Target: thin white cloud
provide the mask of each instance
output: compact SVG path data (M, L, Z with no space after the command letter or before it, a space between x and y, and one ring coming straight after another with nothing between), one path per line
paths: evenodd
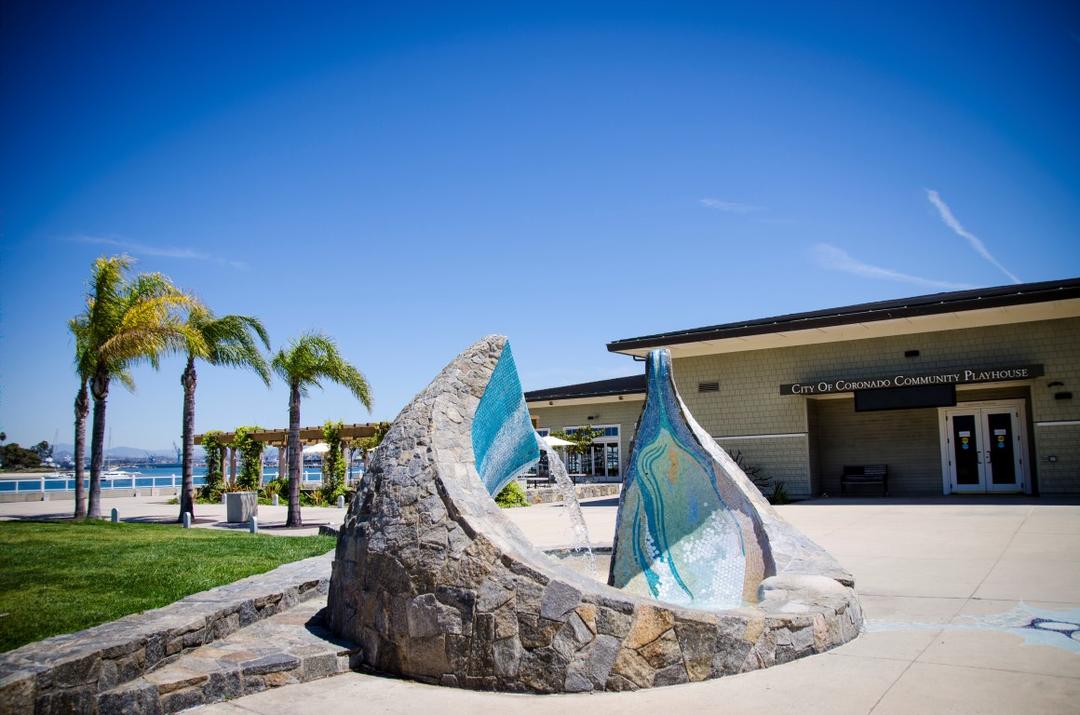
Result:
M738 202L706 197L699 200L700 204L708 208L731 213L745 214L764 210L765 207Z
M1002 265L989 251L983 242L976 236L963 227L936 190L926 189L928 199L936 208L942 221L955 233L966 240L975 252L1006 275L1014 283L1022 283L1018 277Z
M842 272L862 277L912 284L922 287L941 290L960 290L974 287L961 283L924 278L865 263L851 256L843 250L829 244L820 243L814 246L814 257L817 264L827 270Z
M71 238L74 242L107 246L129 252L134 255L138 255L201 261L209 262L242 270L247 270L249 266L241 261L237 261L183 247L160 247L136 242L119 240L113 238L85 235L78 235Z

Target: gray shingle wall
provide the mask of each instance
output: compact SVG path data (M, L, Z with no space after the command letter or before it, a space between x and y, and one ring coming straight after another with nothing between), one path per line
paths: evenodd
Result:
M804 435L764 439L721 439L717 442L731 455L737 451L742 454L744 466L758 467L761 471L761 475L768 477L771 481L764 491L768 497L773 487L782 482L789 497L798 499L807 498L813 495L807 467L808 438Z
M1074 495L1080 493L1080 438L1080 425L1035 425L1035 435L1039 489L1041 494L1052 495ZM1049 462L1051 456L1056 457L1056 462Z
M873 377L898 371L916 374L954 367L986 367L1044 364L1046 376L1029 381L1028 417L1034 436L1037 478L1042 494L1080 493L1080 426L1040 426L1038 422L1080 420L1080 318L1072 318L977 328L676 359L673 369L684 401L701 424L715 437L808 432L807 398L779 395L780 384L834 377ZM922 413L913 425L928 448L920 448L918 459L902 469L911 472L912 484L904 486L901 478L889 480L898 493L941 489L940 461L935 409L880 413L883 419L901 421L901 417ZM811 471L826 476L834 469L822 446L811 441L804 453L801 481L809 485ZM1028 393L1021 389L961 391L960 400L1022 397ZM697 393L697 382L719 380L719 393ZM1054 400L1054 391L1071 390L1076 396L1070 400ZM918 358L904 358L905 350L920 350ZM780 439L763 441L759 447L781 443ZM1064 382L1064 387L1048 388L1053 381ZM1052 453L1058 458L1056 464L1047 462ZM889 436L879 431L879 440L886 441ZM788 492L800 493L794 483ZM820 468L811 470L811 462L817 462ZM827 479L821 484L831 493ZM794 456L789 446L781 450ZM932 480L926 472L936 470ZM732 442L720 440L725 447Z
M1043 363L1046 375L1018 388L960 391L959 400L1027 397L1027 411L1036 452L1035 469L1042 494L1080 493L1080 426L1039 426L1040 422L1080 421L1080 317L987 327L675 359L675 379L682 397L697 421L727 449L741 449L749 462L761 465L775 481L784 481L792 496L839 492L837 461L857 457L850 449L839 458L827 454L824 446L804 436L809 431L807 397L779 395L779 385L833 377L868 378L901 371L914 374L955 367L1000 367ZM895 493L941 493L940 452L935 409L882 412L865 423L865 438L878 443L877 455L898 439L887 423L908 425L907 438L920 446L897 452L896 460L875 459L899 470L889 483ZM579 425L587 414L599 415L595 423L621 423L624 466L628 455L630 437L642 403L638 402L534 409L543 426ZM719 381L719 392L698 393L698 382ZM1062 390L1074 392L1072 400L1054 400L1053 393ZM765 439L735 440L731 437L782 435ZM905 350L920 350L918 358L904 358ZM1053 381L1064 382L1064 387L1048 388ZM826 407L827 417L840 408ZM1047 462L1050 455L1058 457L1054 464Z

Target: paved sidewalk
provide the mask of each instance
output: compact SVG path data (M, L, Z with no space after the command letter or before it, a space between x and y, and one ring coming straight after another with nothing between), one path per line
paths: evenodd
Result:
M782 515L828 549L854 573L868 621L868 631L853 642L828 653L761 671L701 683L629 693L542 696L470 692L357 673L257 694L199 711L205 713L341 713L502 712L547 713L676 713L702 711L745 713L927 713L938 712L1063 713L1080 711L1080 506L1019 499L1015 500L929 500L924 502L828 500L781 507ZM536 542L554 546L564 515L558 507L535 507L508 512ZM584 507L596 543L610 543L615 505L611 500Z
M541 548L569 546L569 521L562 504L543 504L524 508L507 509L505 513ZM343 521L347 510L334 507L302 507L305 529L281 529L287 515L287 506L283 503L277 507L260 505L257 511L261 533L280 535L316 535L321 524L337 528ZM107 519L112 508L117 508L121 521L173 523L178 515L179 505L168 503L172 496L109 497L102 500L102 513ZM75 502L56 500L0 503L0 521L14 519L69 519ZM582 501L585 518L596 545L611 546L618 497L605 497ZM226 509L222 504L196 504L194 527L203 528L245 529L246 525L225 523Z
M260 505L258 511L260 533L291 536L316 535L320 525L328 525L336 528L343 522L346 510L337 508L303 507L301 513L306 527L299 529L283 529L287 514L287 506L283 503L277 507ZM174 523L179 513L179 505L168 503L172 496L102 498L102 513L107 519L113 508L118 509L120 521ZM0 503L0 520L21 519L59 519L70 518L74 507L74 501L52 501L14 502ZM226 507L221 504L196 504L194 526L198 528L247 529L246 525L226 523Z

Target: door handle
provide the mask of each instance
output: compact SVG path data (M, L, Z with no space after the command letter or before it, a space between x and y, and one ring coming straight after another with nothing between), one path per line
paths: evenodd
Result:
M986 463L991 463L992 459L991 456L991 452L990 450L986 450Z

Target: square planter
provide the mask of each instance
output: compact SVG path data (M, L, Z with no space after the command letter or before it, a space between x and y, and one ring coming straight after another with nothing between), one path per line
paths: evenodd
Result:
M225 492L227 516L227 522L232 523L247 523L252 516L257 516L258 500L258 496L257 492Z

